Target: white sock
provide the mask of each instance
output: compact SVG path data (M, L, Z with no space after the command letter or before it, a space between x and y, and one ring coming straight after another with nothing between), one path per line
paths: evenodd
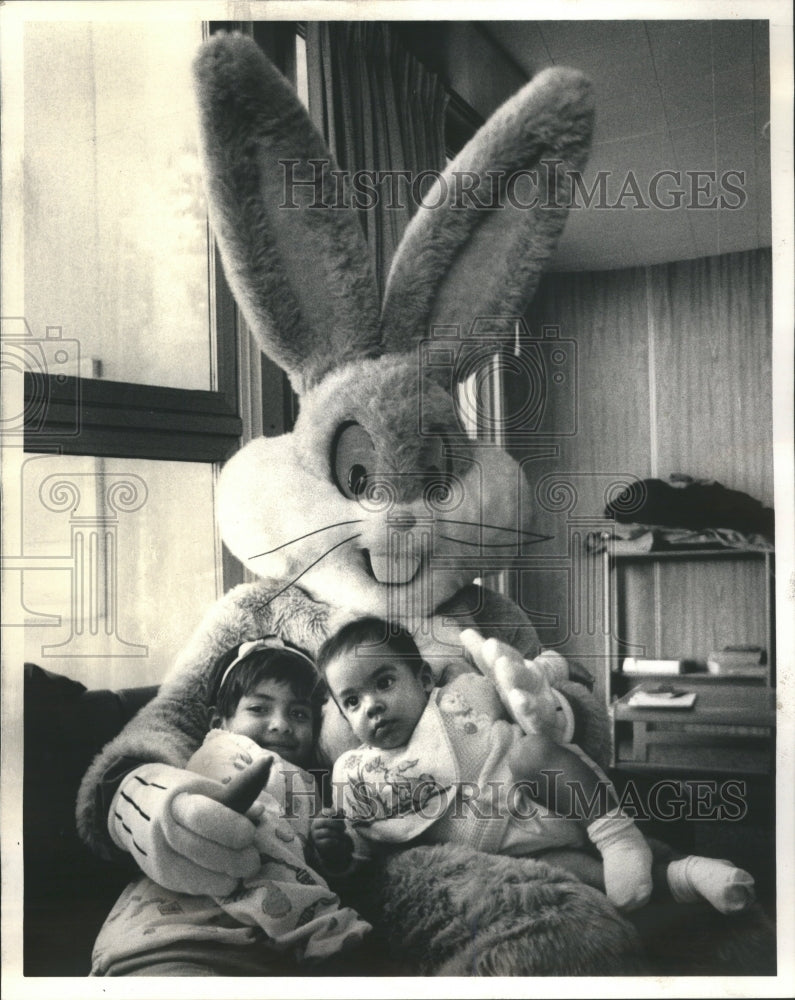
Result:
M606 895L617 908L627 910L638 908L647 902L652 892L652 854L647 842L630 817L614 810L596 820L587 827L588 836L597 848L603 859L604 877Z
M667 881L673 897L676 901L684 903L705 900L721 913L727 914L745 910L755 899L753 876L726 860L694 856L689 856L670 863L667 869Z

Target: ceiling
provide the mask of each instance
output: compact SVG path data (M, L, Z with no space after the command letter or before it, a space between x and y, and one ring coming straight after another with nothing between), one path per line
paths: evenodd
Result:
M712 255L771 244L771 219L769 131L770 105L768 26L764 21L637 21L482 22L479 27L528 78L547 65L568 65L583 70L594 83L597 114L593 149L583 178L589 191L601 171L607 171L605 203L615 204L625 184L631 185L620 209L572 210L552 266L558 270L607 269ZM683 205L665 210L649 203L649 187L655 174L663 170L682 171ZM703 193L691 193L687 171L717 171L717 187L702 177ZM669 204L676 180L666 177L658 181L658 194ZM719 180L726 171L744 172L746 179L726 178L743 193L735 195ZM715 194L725 195L725 207L688 207L713 202ZM639 192L649 208L639 208L629 171L637 181Z

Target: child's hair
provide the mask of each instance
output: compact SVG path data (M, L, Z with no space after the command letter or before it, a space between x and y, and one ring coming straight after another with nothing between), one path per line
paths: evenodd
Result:
M294 698L308 701L312 710L313 725L316 735L320 727L322 706L327 696L325 684L305 652L284 645L280 646L254 648L240 657L242 645L233 647L216 660L214 665L211 703L215 711L221 718L226 719L234 715L241 698L251 693L262 680L270 680L287 684Z
M425 663L411 634L403 626L372 616L358 618L347 624L324 642L318 654L316 663L318 671L324 676L329 663L342 654L357 650L363 646L371 648L371 652L377 654L380 650L387 649L409 665L416 677Z

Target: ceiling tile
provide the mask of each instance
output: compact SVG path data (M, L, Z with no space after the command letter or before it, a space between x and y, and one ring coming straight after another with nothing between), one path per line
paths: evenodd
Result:
M594 144L612 142L619 139L664 131L668 125L660 93L657 88L636 91L617 99L606 99L596 94L596 121L594 137Z
M732 117L742 113L753 111L755 100L754 73L752 64L748 62L741 72L731 69L715 73L714 82L715 106L715 117L720 118Z
M698 256L712 256L718 254L718 220L717 215L714 211L696 210L690 209L688 221L698 250Z
M675 156L676 166L680 171L697 170L715 170L715 151L713 129L711 125L708 130L700 125L672 129L670 135Z
M768 246L772 244L772 201L771 186L769 182L770 172L769 152L762 149L757 162L757 246ZM785 184L788 189L792 178L785 178ZM761 182L763 177L767 179L765 183Z
M584 72L591 80L598 94L611 98L622 97L638 90L645 91L656 89L657 85L656 77L645 37L637 48L624 49L620 51L587 50L574 53L564 62Z
M642 21L613 21L609 20L589 21L545 21L537 22L541 35L552 58L558 63L571 60L574 53L584 50L608 50L616 52L638 49L645 43L646 37Z
M608 171L607 204L614 204L629 169L648 198L651 181L662 170L678 170L685 200L690 197L688 171L746 170L746 200L742 210L709 208L637 209L628 194L621 209L573 209L551 267L560 270L599 270L680 259L770 244L769 148L762 128L769 119L769 41L766 21L725 21L531 22L492 22L487 26L520 64L559 62L579 68L593 79L596 99L596 128L591 158L582 178L586 191L592 190L598 170ZM674 179L661 177L656 194L664 200L678 188ZM717 181L699 198L703 201L715 195Z
M599 270L631 266L640 262L640 248L636 247L632 239L630 221L626 212L601 212L572 210L569 214L568 220L554 257L550 263L550 270Z
M662 29L658 26L660 22L647 22L650 44L656 72L660 81L675 80L682 76L694 76L700 73L707 74L711 71L711 33L710 22L697 21L668 23Z
M720 211L716 212L715 254L729 253L747 248L748 244L749 231L756 235L757 227L757 220L755 208L752 212L750 205L747 210L742 212Z
M755 132L755 116L751 113L721 120L716 123L717 170L721 171L732 169L743 169L751 173L755 170L757 139Z
M552 58L545 45L537 25L533 22L507 22L494 21L482 23L482 28L499 43L524 70L530 79L538 70L552 63Z
M738 21L734 20L712 21L712 44L713 62L716 72L731 70L733 68L738 72L745 72L745 66L753 61L754 33L754 22L747 20Z
M736 178L727 178L734 186L741 186L746 199L743 205L733 207L738 199L730 191L725 199L726 205L720 213L721 234L729 232L740 233L745 229L746 239L749 231L758 234L760 219L760 160L765 160L766 139L757 133L754 114L750 114L720 121L716 127L717 165L719 177L725 177L726 172L733 171L745 174L744 183Z
M713 118L714 110L712 73L708 72L697 76L690 74L673 77L661 81L660 86L665 114L670 128L674 129L686 125L707 122Z

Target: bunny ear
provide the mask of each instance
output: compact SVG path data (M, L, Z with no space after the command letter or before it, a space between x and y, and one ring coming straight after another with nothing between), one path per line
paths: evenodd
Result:
M571 190L570 172L579 170L586 161L594 119L589 82L577 71L556 67L540 73L494 114L429 190L406 231L391 266L382 315L382 340L385 351L408 351L418 339L427 338L434 324L458 324L464 334L478 316L519 316L525 312L565 223Z
M334 190L334 161L293 90L251 39L239 34L217 34L202 46L193 65L200 117L200 141L211 222L216 235L227 279L248 323L266 353L289 373L294 389L300 393L337 366L358 357L379 354L377 289L368 262L363 235L354 211L328 204ZM318 188L303 182L317 180Z

